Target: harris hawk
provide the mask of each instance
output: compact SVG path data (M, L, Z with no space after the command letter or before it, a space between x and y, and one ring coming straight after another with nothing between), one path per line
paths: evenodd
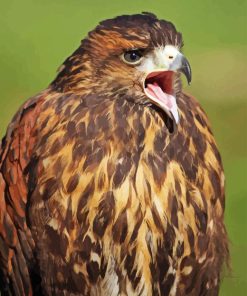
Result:
M142 295L218 295L222 265L228 257L228 244L224 221L224 174L220 156L207 117L197 101L182 91L181 72L191 81L191 69L188 61L181 52L182 36L170 21L160 20L150 12L129 16L125 15L101 22L81 43L79 47L62 65L55 80L43 91L25 102L14 117L1 144L0 155L0 288L2 295Z

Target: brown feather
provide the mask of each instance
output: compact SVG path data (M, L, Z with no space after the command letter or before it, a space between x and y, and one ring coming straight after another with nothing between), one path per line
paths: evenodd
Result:
M135 16L125 16L103 22L82 43L79 49L69 58L53 83L41 94L27 101L14 118L2 143L0 162L0 263L2 291L10 295L33 295L38 291L48 295L218 295L221 268L228 255L228 243L223 219L224 213L224 175L220 156L206 116L196 100L182 92L179 75L176 82L177 100L181 117L178 129L170 133L167 127L167 115L145 104L145 99L139 88L131 88L137 74L114 56L124 48L146 47L169 43L182 46L181 35L171 23L157 20L154 15L144 14Z

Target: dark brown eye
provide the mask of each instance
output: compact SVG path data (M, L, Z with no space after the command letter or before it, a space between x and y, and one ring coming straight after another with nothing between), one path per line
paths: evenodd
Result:
M124 53L122 57L123 57L124 62L127 62L125 63L135 65L139 63L140 63L141 60L143 56L142 52L139 50L129 50Z

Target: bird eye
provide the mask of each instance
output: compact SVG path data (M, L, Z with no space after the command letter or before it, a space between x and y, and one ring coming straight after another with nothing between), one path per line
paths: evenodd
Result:
M126 51L122 56L123 59L127 64L136 65L139 63L140 63L141 59L142 59L143 55L140 50L128 50L130 51Z

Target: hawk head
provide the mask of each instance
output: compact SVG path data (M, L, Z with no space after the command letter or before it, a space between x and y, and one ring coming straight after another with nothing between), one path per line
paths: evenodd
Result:
M181 33L177 32L173 24L164 20L159 20L155 15L148 13L142 14L121 16L101 22L93 31L89 32L88 37L83 40L80 47L64 62L57 77L52 85L59 91L70 92L76 93L105 95L110 98L120 98L130 100L135 103L148 105L153 104L157 106L167 113L167 115L177 123L179 122L179 117L176 98L181 90L180 75L182 71L186 76L189 84L191 80L191 69L188 61L181 52L182 42L182 37Z

